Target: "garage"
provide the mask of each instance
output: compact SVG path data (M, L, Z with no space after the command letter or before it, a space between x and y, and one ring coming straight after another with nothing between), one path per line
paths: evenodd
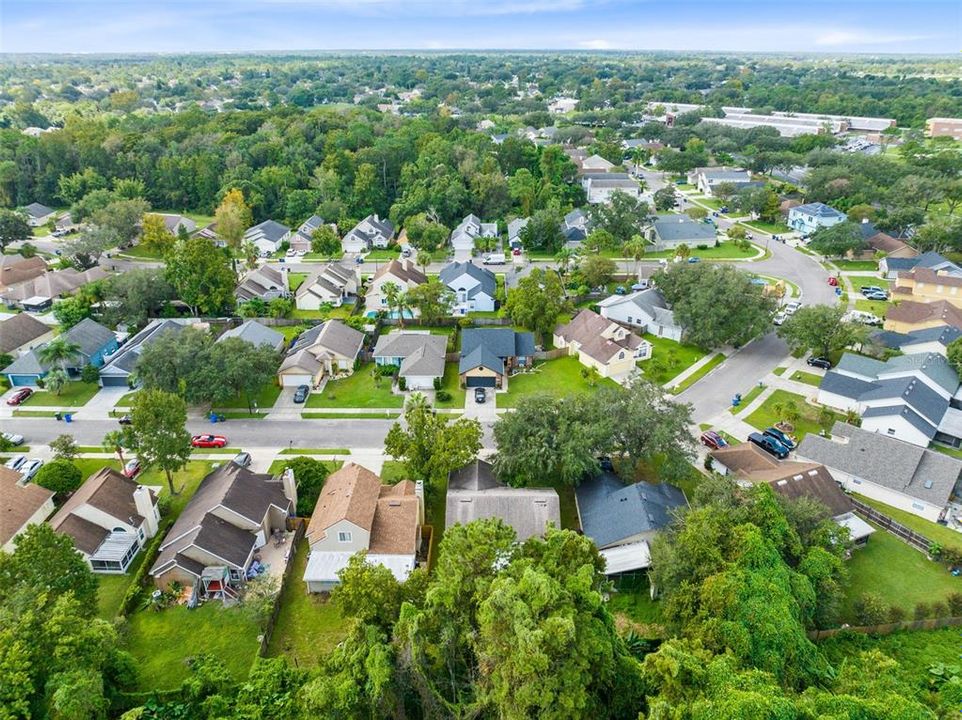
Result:
M297 387L301 385L313 386L314 380L310 374L303 374L297 373L295 374L283 374L279 375L282 387Z
M466 386L470 388L478 387L491 388L495 388L497 383L497 378L493 376L483 377L485 376L468 376L466 379Z
M122 376L113 376L103 374L100 378L100 383L102 387L129 387L128 378L126 375Z

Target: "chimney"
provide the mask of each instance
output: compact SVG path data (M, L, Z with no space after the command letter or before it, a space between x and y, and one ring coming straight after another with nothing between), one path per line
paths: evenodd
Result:
M419 524L423 525L425 520L424 513L424 485L422 480L415 481L415 494L418 499L418 520Z
M297 492L295 479L293 471L291 468L286 468L282 474L281 478L283 486L284 495L289 499L294 507L294 513L296 516L297 496Z
M143 524L145 535L149 538L154 537L158 531L159 523L159 512L156 504L153 499L150 489L143 485L138 485L133 494L134 503L138 514L145 518L144 525Z

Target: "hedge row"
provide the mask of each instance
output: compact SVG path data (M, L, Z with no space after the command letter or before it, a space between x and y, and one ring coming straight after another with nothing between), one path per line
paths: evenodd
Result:
M135 610L144 588L149 571L157 557L163 540L172 523L168 520L161 523L157 534L151 541L143 552L144 556L127 589L118 611L118 617L123 618Z

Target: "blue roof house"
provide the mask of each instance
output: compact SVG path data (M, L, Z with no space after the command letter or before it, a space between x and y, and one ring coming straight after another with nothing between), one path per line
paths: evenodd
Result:
M508 386L508 377L516 369L530 367L535 351L534 336L528 332L518 332L509 328L490 328L486 329L465 329L462 334L462 345L459 366L460 385L468 387L489 387L507 390Z
M87 364L98 368L103 366L107 358L118 350L119 344L116 336L112 331L88 317L60 336L66 341L77 345L79 349L77 356L66 365L65 369L71 378L76 378ZM23 386L36 386L39 380L48 374L53 366L40 360L40 352L43 346L39 346L20 356L10 365L0 371L14 387Z
M826 228L844 222L847 218L845 214L821 202L815 202L791 208L788 214L788 225L793 229L805 235L810 234L821 228Z

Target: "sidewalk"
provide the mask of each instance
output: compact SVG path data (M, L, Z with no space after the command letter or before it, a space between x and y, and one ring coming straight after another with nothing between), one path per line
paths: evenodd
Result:
M684 382L687 378L696 373L713 359L715 355L719 352L725 355L726 361L732 353L732 349L726 349L715 352L710 352L663 385L664 389L669 390ZM724 362L723 360L717 367L721 367ZM696 382L699 382L705 378L703 377ZM711 374L710 372L705 377Z

